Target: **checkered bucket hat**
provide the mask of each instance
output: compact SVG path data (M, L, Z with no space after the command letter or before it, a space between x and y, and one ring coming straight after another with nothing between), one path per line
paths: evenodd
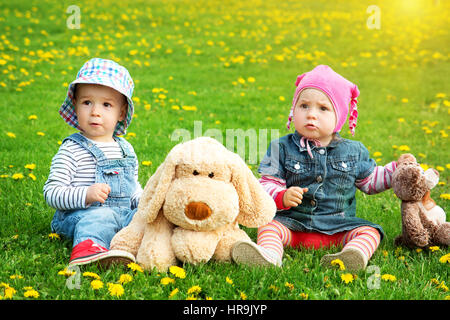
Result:
M110 87L121 93L127 98L128 108L126 118L118 123L115 130L114 135L124 135L128 126L131 122L134 110L132 99L131 100L134 87L133 81L127 69L124 67L113 61L99 58L93 58L85 63L79 71L76 77L76 80L69 85L67 95L59 111L62 118L71 126L80 130L80 129L75 111L74 100L73 102L75 85L79 83L88 84L97 84Z

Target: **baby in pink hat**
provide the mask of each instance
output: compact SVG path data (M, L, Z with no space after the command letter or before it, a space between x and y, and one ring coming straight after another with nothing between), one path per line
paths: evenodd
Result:
M357 99L359 92L357 86L332 70L329 66L319 65L311 71L298 76L295 83L296 88L287 125L289 130L292 121L295 127L295 132L273 141L261 163L258 170L261 175L260 182L266 191L274 198L278 211L273 221L258 229L257 243L243 241L235 244L231 255L236 262L253 265L281 266L284 247L297 247L318 248L335 246L343 248L339 252L325 255L321 260L321 264L325 266L342 262L347 270L359 270L364 269L383 237L383 229L378 224L356 217L356 188L368 194L375 194L390 188L392 175L397 165L394 161L384 166L377 166L374 160L369 157L369 152L360 142L342 138L339 134L344 124L348 121L350 131L354 136L357 120Z

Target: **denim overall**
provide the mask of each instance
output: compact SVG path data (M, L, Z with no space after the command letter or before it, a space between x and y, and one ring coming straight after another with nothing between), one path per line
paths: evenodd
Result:
M108 249L113 236L121 229L129 224L136 210L131 208L131 197L137 188L135 177L136 156L132 150L130 150L123 138L114 137L115 141L118 142L123 154L123 158L111 160L107 159L104 154L96 145L79 133L75 133L64 140L70 139L87 149L94 157L96 161L96 167L95 182L108 184L111 190L105 203L95 202L88 207L83 209L67 210L68 211L57 210L51 223L51 227L53 231L65 237L73 240L73 246L74 246L85 240L90 239L94 242Z
M297 131L272 142L257 171L263 175L270 175L286 181L286 189L294 185L309 189L303 196L302 204L287 210L278 210L274 219L282 223L293 231L312 232L319 232L331 235L339 232L351 230L361 226L370 226L376 228L383 238L383 231L381 226L355 216L356 212L355 181L366 178L372 173L376 165L375 161L369 158L369 153L362 143L342 138L338 135L327 147L320 147L310 144L313 158L308 154L306 146L302 147L300 143L301 135Z

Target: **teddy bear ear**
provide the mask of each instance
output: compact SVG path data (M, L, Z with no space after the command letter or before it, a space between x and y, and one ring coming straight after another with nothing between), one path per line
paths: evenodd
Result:
M146 216L146 220L150 223L154 221L158 214L164 203L166 194L172 181L174 177L175 171L175 166L172 162L165 160L157 169L155 173L151 176L146 185L143 192L139 202L138 209L139 214Z
M272 198L265 192L260 184L246 164L237 154L230 152L230 158L232 158L230 167L232 176L231 181L237 192L239 200L239 209L240 211L237 220L238 223L248 227L254 228L259 227L268 223L272 220L276 212L276 207Z

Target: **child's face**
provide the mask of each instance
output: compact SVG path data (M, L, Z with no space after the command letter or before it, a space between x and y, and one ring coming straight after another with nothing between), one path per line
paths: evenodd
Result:
M77 115L79 125L84 135L88 138L95 141L106 142L114 141L112 137L118 122L125 119L127 102L125 97L117 91L107 86L92 84L78 84L74 101L75 103L75 111Z
M336 124L337 120L333 106L326 94L319 90L311 88L308 88L301 91L296 105L294 109L294 116L293 118L296 131L307 138L319 140L323 146L327 146L331 142Z

